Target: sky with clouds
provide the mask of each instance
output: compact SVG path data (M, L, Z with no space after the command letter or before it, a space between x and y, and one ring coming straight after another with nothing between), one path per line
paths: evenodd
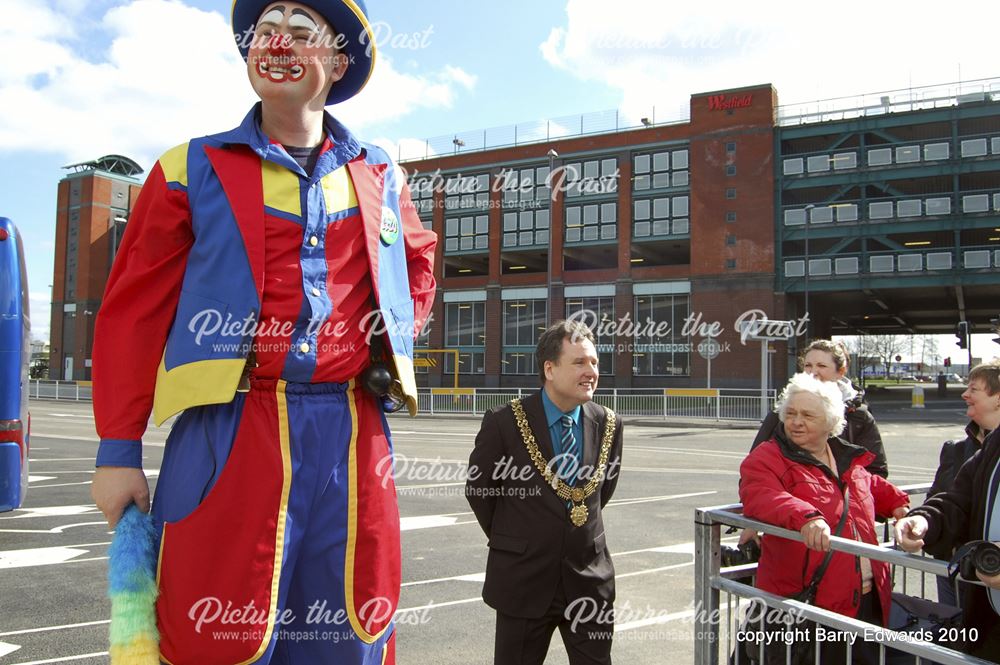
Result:
M657 121L683 117L691 93L769 82L776 86L782 104L1000 76L995 49L1000 3L955 3L947 14L939 3L843 1L839 3L761 2L664 3L654 0L510 0L503 2L367 0L377 35L378 64L371 82L359 96L330 110L361 137L405 153L426 138L616 108L629 119L655 114ZM113 153L127 154L148 169L162 151L191 137L235 127L255 100L229 26L230 0L0 0L0 43L6 65L0 69L0 215L12 218L25 235L36 337L47 337L57 184L64 165ZM991 343L982 342L982 354L993 353Z

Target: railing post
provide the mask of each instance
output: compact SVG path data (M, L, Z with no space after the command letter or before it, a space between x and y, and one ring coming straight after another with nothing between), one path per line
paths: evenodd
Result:
M76 393L75 401L80 401L80 394L79 390L80 386L79 382L75 382L75 395Z
M720 615L719 600L720 596L719 591L712 586L712 578L718 575L721 562L720 525L712 523L711 518L703 510L695 510L695 551L694 568L695 586L694 609L694 628L695 638L694 665L719 665L719 621Z
M721 390L717 390L715 395L716 409L716 420L719 421L721 420Z
M663 418L666 419L667 417L667 394L666 390L663 390L662 393L663 415Z
M434 416L434 394L432 388L429 392L430 406L430 415Z
M478 389L473 389L472 398L472 415L478 415L477 408L477 399Z
M613 406L612 410L616 413L620 412L619 411L618 402L618 391L616 387L613 391Z

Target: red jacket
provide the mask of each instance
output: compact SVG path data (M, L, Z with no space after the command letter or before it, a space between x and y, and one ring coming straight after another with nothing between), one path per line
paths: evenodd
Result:
M833 472L796 445L784 439L782 427L775 433L775 437L753 450L741 464L740 496L746 516L798 532L807 521L822 516L834 532L844 509L843 485L850 487L849 511L840 536L871 544L877 544L875 516L889 517L896 508L908 505L908 496L882 477L873 475L863 467L873 462L874 454L837 438L830 439L830 444L839 469L844 469L838 480ZM757 588L786 597L792 596L805 589L826 553L806 549L803 543L766 535L757 574ZM857 616L862 584L860 558L846 553L835 552L818 588L815 605L851 617ZM889 616L891 585L888 563L871 560L874 586L880 597L883 621Z

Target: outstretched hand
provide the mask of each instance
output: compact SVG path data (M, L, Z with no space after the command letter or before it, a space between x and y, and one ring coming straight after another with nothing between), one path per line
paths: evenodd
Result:
M926 518L920 515L908 516L897 521L894 528L894 538L896 542L904 551L913 553L918 551L923 548L924 544L923 538L926 534L929 526Z

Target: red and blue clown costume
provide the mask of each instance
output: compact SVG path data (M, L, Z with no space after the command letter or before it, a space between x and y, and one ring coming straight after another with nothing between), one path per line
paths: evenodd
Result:
M233 665L237 663L394 663L394 616L400 589L399 521L391 463L392 446L381 400L357 385L355 377L371 362L363 321L374 306L383 320L383 347L412 415L416 405L412 344L434 300L433 260L437 236L421 226L402 175L381 148L359 142L328 114L325 119L326 142L312 174L307 174L283 149L260 132L259 105L232 131L197 139L166 152L152 169L132 213L97 318L93 356L94 408L100 443L97 466L141 467L141 440L151 411L157 424L179 413L167 442L151 510L157 558L159 659L174 665ZM252 369L247 392L237 391L246 369ZM286 324L286 334L275 335L276 322ZM247 365L252 349L258 363Z

